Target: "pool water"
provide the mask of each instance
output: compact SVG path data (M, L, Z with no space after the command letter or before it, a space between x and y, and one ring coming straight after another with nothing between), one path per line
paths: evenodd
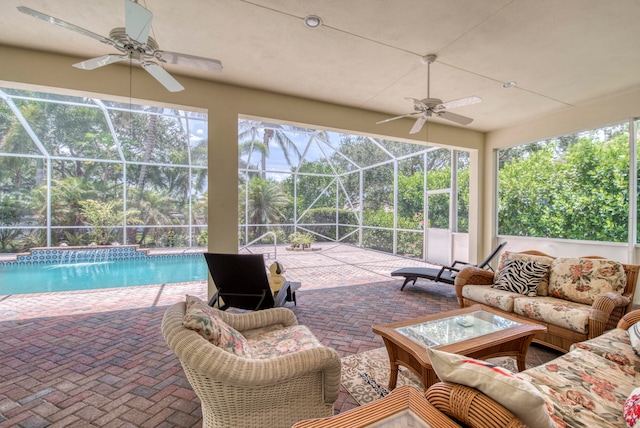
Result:
M180 257L150 257L140 260L88 262L82 263L8 265L4 266L0 265L0 295L22 294L110 288L182 282L203 281L207 279L208 270L204 257L200 255Z

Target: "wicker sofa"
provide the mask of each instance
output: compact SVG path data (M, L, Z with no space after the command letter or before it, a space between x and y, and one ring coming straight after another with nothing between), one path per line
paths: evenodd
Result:
M557 427L626 427L623 410L625 404L638 407L640 400L628 398L638 386L637 378L640 374L640 357L633 350L627 330L640 320L640 310L635 310L625 315L615 328L596 338L575 344L569 352L545 364L522 371L518 376L531 384L542 394L546 407ZM514 428L525 427L524 423L503 406L474 388L455 383L439 382L430 387L425 394L430 403L451 418L472 428Z
M161 328L169 348L177 355L191 385L201 402L204 427L289 427L301 420L332 416L334 403L338 398L341 369L340 359L336 351L322 345L307 327L298 325L294 312L286 308L277 308L245 313L229 313L210 307L192 296L187 296L187 302L179 302L169 307L164 314ZM200 309L201 321L211 315L215 325L208 320L195 327L191 316L189 325L184 314L191 313L191 305L203 305ZM233 332L233 337L219 333L218 327ZM241 354L239 340L245 348Z
M459 307L465 307L480 303L521 318L547 326L547 332L536 335L533 341L566 353L573 344L596 337L615 327L617 322L631 307L638 277L640 266L634 265L622 264L598 257L566 258L556 258L535 250L516 253L503 252L496 273L472 267L465 268L456 276L455 285ZM533 261L550 266L548 276L544 277L533 296L494 288L493 285L505 265L512 260L522 260ZM596 277L596 271L606 272L613 277L617 276L617 283L600 293L600 283L589 284L590 279ZM598 281L605 283L610 279L598 277Z

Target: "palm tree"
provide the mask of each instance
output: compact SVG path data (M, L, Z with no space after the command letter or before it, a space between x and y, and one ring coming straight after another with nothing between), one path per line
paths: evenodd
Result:
M279 223L287 217L283 209L290 203L290 196L284 191L279 183L255 177L249 182L248 191L248 206L246 207L249 224L252 224L252 236L256 237L258 233L258 225L266 225Z
M133 197L131 203L136 208L140 214L140 223L143 225L167 225L169 226L173 224L171 216L169 214L175 203L169 195L153 190L141 192L137 189L132 189L131 192ZM143 245L150 229L144 227L141 235L137 242L138 245Z
M263 147L258 147L262 153L261 164L262 178L266 178L266 159L269 155L270 143L274 142L282 149L285 159L289 166L293 166L293 162L291 158L291 152L300 157L301 155L295 143L289 137L281 125L273 124L269 124L264 122L244 120L239 122L239 132L238 136L240 142L254 142L259 141L258 137L261 130L263 131ZM254 148L258 146L254 145Z
M147 175L147 163L151 162L151 158L157 139L157 128L158 116L155 114L150 114L148 117L148 123L145 135L144 147L143 162L140 169L140 174L139 174L137 187L140 191L144 191ZM160 109L156 107L151 107L150 109L152 113L158 113Z

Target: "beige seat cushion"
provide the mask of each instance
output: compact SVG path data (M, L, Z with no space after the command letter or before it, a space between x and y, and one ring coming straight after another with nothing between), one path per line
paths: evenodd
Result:
M516 293L493 288L489 285L481 285L467 284L462 289L462 295L466 298L478 303L497 308L507 312L513 312L514 304L514 299L523 295Z
M584 334L588 334L588 322L592 306L551 297L529 297L521 296L514 300L513 312L520 315L533 319L542 321L580 333Z

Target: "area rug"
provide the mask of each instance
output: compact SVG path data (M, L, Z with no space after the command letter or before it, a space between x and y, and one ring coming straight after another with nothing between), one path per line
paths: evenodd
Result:
M341 358L342 368L341 383L353 398L361 405L374 401L385 396L389 393L388 386L390 366L386 348L383 347ZM423 391L422 384L418 377L408 369L401 366L398 377L397 386L410 385ZM516 360L510 357L500 357L486 360L517 373Z

